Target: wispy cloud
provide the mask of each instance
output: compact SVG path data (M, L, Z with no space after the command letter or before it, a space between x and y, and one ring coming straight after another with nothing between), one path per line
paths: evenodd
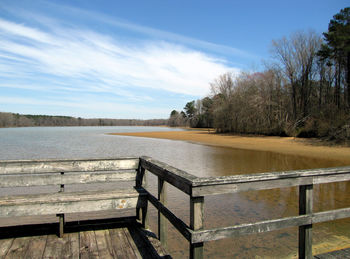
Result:
M246 55L238 50L221 46L142 26L116 20L86 11L71 8L69 12L83 12L105 23L157 37L152 39L148 38L134 40L126 37L122 40L117 37L81 26L73 25L69 26L67 21L56 19L34 14L37 19L46 21L45 25L41 26L28 23L22 12L22 19L11 20L0 18L0 87L14 89L28 89L36 91L56 92L72 93L76 92L93 93L105 93L134 102L133 105L127 104L118 107L131 109L140 105L138 109L147 101L152 102L157 94L152 95L152 91L160 91L196 97L205 96L209 91L209 82L219 75L228 71L239 72L237 68L230 67L226 61L211 54L192 48L190 44L215 49L220 48L226 51L231 51L238 55ZM99 102L95 104L106 109L110 108L111 104ZM76 104L81 108L85 107L84 101L77 97ZM25 103L23 96L11 100ZM32 97L27 104L35 104ZM68 101L53 104L67 104ZM143 101L142 105L136 102Z

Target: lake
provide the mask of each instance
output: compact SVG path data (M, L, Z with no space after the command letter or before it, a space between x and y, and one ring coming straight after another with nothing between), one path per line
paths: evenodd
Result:
M287 155L269 152L242 150L237 149L216 147L177 141L109 135L106 133L180 130L161 127L34 127L32 128L6 128L0 129L0 160L9 159L70 158L103 158L147 155L198 176L215 176L275 171L340 166L339 162ZM247 192L235 194L207 197L205 201L205 227L217 227L294 215L298 214L297 193L296 187L263 191ZM296 255L297 247L297 227L273 232L211 242L205 244L205 256L209 258L230 258L234 257L243 258L275 258L292 257ZM321 252L343 247L350 244L350 220L339 220L334 222L314 225L314 249ZM314 211L319 211L350 206L350 182L318 185L314 187ZM173 188L168 187L169 208L187 223L189 222L189 198ZM170 246L169 251L176 258L187 256L188 244L176 231L172 231L168 238ZM150 222L153 231L156 232L156 220ZM150 177L150 185L154 187L154 178ZM156 216L156 211L151 209L151 215Z

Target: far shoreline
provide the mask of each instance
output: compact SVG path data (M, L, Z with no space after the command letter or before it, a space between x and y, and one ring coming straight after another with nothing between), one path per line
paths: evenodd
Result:
M306 139L296 139L292 137L260 136L245 136L226 134L209 133L208 130L200 130L177 131L168 131L146 132L120 133L108 133L111 135L138 137L153 138L173 140L184 141L212 146L240 149L262 151L280 153L290 155L298 155L312 158L332 160L339 162L339 166L346 165L350 165L350 147L329 146L323 145L313 145Z

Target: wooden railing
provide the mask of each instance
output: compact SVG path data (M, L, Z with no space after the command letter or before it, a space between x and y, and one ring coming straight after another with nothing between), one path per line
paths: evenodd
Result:
M63 237L65 221L65 214L70 213L80 213L135 208L140 209L145 202L144 194L135 189L134 185L140 158L118 158L114 159L95 159L63 160L33 160L11 161L0 161L0 188L9 188L14 189L18 187L49 186L57 192L41 193L5 195L0 197L0 217L32 216L56 214L59 219L59 236ZM130 188L117 190L109 188L101 190L95 190L75 191L65 192L65 185L72 184L77 187L83 185L93 183L101 184L115 182L129 182L131 183Z
M141 220L143 225L147 226L147 203L151 203L158 211L158 236L162 244L166 248L167 230L167 220L188 240L190 247L190 258L203 258L203 244L209 241L255 233L260 233L290 227L299 227L299 258L312 258L312 224L350 217L350 207L313 213L313 185L317 184L346 181L350 181L350 167L345 167L256 174L200 178L148 157L136 158L65 160L9 161L0 161L0 188L35 186L57 185L61 188L58 193L9 196L0 196L0 217L54 214L59 216L60 233L62 237L64 230L64 214L69 213L130 208L136 208L137 217ZM203 229L204 209L204 196L248 191L292 187L299 186L299 215L295 216L211 229ZM171 211L167 208L166 189L168 183L190 196L190 224L186 224ZM103 183L136 180L135 188L127 190L110 190L94 192L88 191L82 192L64 193L65 184ZM152 173L158 178L157 197L151 194L145 184L145 171Z
M166 235L167 231L165 222L165 218L189 241L190 247L190 258L203 258L203 246L204 242L212 241L221 239L249 234L266 232L289 227L299 227L299 258L312 258L312 224L350 217L350 207L334 210L313 213L313 185L317 184L346 181L350 181L350 167L344 167L281 172L253 174L249 175L240 175L217 177L200 178L148 157L141 157L138 171L137 182L137 188L143 188L143 179L146 170L158 177L158 197L154 197L145 187L148 201L158 210L158 235L161 242L166 246ZM204 197L212 195L278 188L292 187L299 186L299 215L295 216L264 221L212 229L203 229L203 223L204 215L203 211L204 205ZM166 206L165 182L174 186L190 196L190 226L187 225L169 210ZM143 211L142 218L145 225L147 221L147 210Z

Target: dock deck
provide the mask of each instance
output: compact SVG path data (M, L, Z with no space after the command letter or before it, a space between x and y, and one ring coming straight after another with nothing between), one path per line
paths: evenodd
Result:
M0 258L12 259L23 258L31 259L46 258L127 258L171 258L161 246L153 233L143 229L134 223L119 223L111 225L92 225L86 224L80 225L78 231L76 226L72 225L71 228L67 227L68 231L61 239L55 233L45 234L41 234L52 228L54 224L35 228L39 231L29 234L31 226L28 226L23 229L10 228L6 231L15 233L11 238L4 238L0 239Z

